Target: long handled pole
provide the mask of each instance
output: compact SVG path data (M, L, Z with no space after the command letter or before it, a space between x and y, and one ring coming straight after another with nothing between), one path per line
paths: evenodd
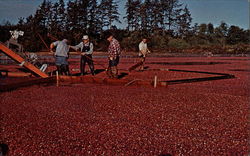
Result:
M49 51L50 51L50 49L43 39L41 35L38 33L36 34L38 35L40 39Z
M86 55L85 56L86 58L101 66L105 69L107 68L101 64L100 63L95 61Z
M52 34L47 34L47 36L54 40L58 40L58 39L51 35Z

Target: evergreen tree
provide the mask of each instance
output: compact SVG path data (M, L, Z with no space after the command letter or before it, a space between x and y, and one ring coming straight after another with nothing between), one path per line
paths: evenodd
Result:
M229 44L235 44L240 43L245 40L247 40L247 38L246 37L243 29L237 26L230 26L229 31L228 29L227 42Z
M180 13L182 9L180 8L182 5L183 4L179 4L179 0L161 0L161 6L166 9L164 9L164 16L165 20L164 18L166 28L170 31L170 30L174 30L176 27L177 17Z
M97 2L96 0L89 0L87 11L88 11L87 17L88 21L88 33L92 34L96 34L100 32L101 32L102 29L101 24L102 23L100 17L100 13Z
M186 5L185 7L182 11L182 15L181 13L177 18L178 30L178 34L181 35L182 38L186 36L190 31L191 30L191 26L192 18L190 12L187 7Z
M67 5L67 23L66 25L67 31L71 30L76 31L74 30L78 30L80 29L79 14L78 9L78 5L77 0L73 1L69 1Z
M140 8L139 10L140 24L140 28L142 31L146 31L150 28L148 28L149 23L149 19L147 14L148 10L147 12L148 5L144 2L145 3L142 3Z
M81 29L83 29L85 31L87 30L88 20L88 8L89 0L79 0L77 4L78 12L78 21L80 25Z
M191 32L193 35L197 35L199 32L199 28L198 23L195 23L193 27L191 28Z
M163 27L164 23L164 12L161 7L161 4L159 0L152 0L152 4L151 8L152 6L151 22L151 26L150 26L153 31L159 29L161 27Z
M219 37L226 37L228 33L228 26L225 22L221 22L220 26L215 29L216 35Z
M103 22L102 21L103 27L108 27L106 28L110 29L114 21L115 22L119 22L120 24L119 15L120 15L118 11L118 5L116 1L112 0L101 0L101 3L99 7L102 13L101 15Z
M141 1L139 0L128 0L125 6L126 10L127 16L123 17L126 18L128 24L127 29L131 31L135 30L139 30L140 27L139 26L140 20L139 15L140 17L139 9L140 11Z
M34 16L35 19L37 23L38 24L43 27L45 27L43 28L49 27L50 23L51 25L52 17L52 13L51 8L52 10L52 5L51 1L48 1L44 0L39 7L36 12Z
M58 17L59 11L59 4L57 2L53 5L52 10L52 21L51 21L49 33L57 34L58 29L60 29L59 26L59 21Z
M209 23L207 26L207 34L211 35L214 34L214 27L212 23Z
M206 35L207 31L207 24L203 23L199 25L199 34L202 35Z
M128 14L124 17L127 21L127 30L130 30L128 31L132 30L133 19L134 17L132 3L133 0L127 0L126 5L125 3L126 14Z
M212 23L208 23L207 25L207 29L206 36L207 34L207 39L209 42L215 44L213 43L218 43L217 39L215 38L216 36L214 34L214 27Z
M142 26L141 26L143 30L150 31L152 31L152 27L153 23L152 17L153 11L152 4L151 0L145 0L143 4L142 9L140 13L141 16Z
M66 24L66 13L64 0L59 0L58 6L59 4L58 9L58 16L57 14L58 18L58 26L60 29L60 30L64 31L66 30L65 26Z

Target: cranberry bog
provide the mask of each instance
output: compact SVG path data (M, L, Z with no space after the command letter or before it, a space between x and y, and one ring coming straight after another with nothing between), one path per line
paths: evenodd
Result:
M87 75L78 77L79 69L79 57L70 58L70 69L73 76L62 76L56 77L53 73L54 69L52 56L42 58L49 63L48 71L52 76L46 79L32 77L27 73L15 78L4 76L0 78L2 89L0 95L1 117L0 121L1 141L9 145L9 155L249 155L249 89L250 57L150 57L146 59L145 70L141 71L136 70L129 72L128 68L139 61L135 58L121 57L119 67L119 80L108 79L102 66L107 66L107 60L103 57L94 57L97 75L93 76ZM7 65L1 65L1 70L20 71L18 66L11 63Z

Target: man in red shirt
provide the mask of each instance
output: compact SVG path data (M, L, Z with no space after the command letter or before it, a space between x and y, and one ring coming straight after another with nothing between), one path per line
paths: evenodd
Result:
M108 55L109 65L107 72L108 77L111 78L118 78L118 71L117 66L119 63L120 56L121 52L121 50L119 42L115 39L111 33L108 33L106 37L107 37L107 39L110 43L108 48L108 52L109 56Z

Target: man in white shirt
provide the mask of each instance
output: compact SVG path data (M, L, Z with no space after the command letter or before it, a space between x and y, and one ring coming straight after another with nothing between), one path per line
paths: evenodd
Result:
M141 59L142 64L140 70L144 70L145 59L147 54L151 52L148 50L147 43L147 39L145 38L143 38L139 45L139 56Z

